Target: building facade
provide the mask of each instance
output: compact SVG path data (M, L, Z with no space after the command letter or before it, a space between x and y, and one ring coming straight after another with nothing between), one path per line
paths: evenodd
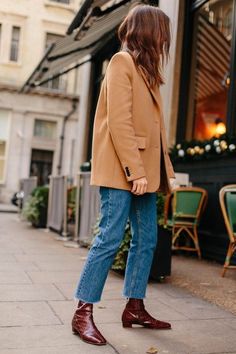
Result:
M47 183L48 175L60 173L64 174L75 175L78 168L74 158L76 151L76 136L78 121L76 112L67 119L68 113L73 110L74 98L78 96L77 90L78 76L76 71L72 72L60 79L56 79L34 91L27 94L18 92L50 45L64 37L68 26L80 7L80 0L45 0L29 1L25 0L14 2L2 0L0 6L0 138L0 202L9 202L13 193L19 190L19 180L33 175L37 176L39 184ZM63 122L66 118L66 125L63 133ZM62 153L62 141L64 141Z

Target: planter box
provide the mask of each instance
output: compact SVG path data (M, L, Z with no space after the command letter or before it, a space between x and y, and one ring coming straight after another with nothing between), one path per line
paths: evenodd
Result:
M172 239L171 232L163 227L159 226L158 229L158 239L156 249L155 251L152 265L149 278L151 279L149 280L158 280L162 277L171 275L171 247Z
M219 201L219 192L220 188L227 184L231 184L236 183L236 162L234 157L222 158L210 160L188 162L182 163L175 163L174 166L175 172L182 172L189 173L191 182L196 186L204 188L208 191L208 202L199 227L199 242L203 257L216 260L221 263L224 263L229 240L221 211ZM233 258L233 263L236 264L236 257Z
M41 208L40 211L40 215L39 222L37 223L33 223L32 225L37 228L46 228L47 226L47 208Z

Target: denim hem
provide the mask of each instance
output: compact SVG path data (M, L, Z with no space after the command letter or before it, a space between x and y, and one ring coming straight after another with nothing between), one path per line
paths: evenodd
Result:
M94 301L87 301L87 300L80 297L78 297L74 296L74 301L81 301L87 303L96 304L94 303L98 303L102 300L101 299Z
M133 294L135 295L129 295L129 296L123 293L122 296L127 299L131 298L138 299L144 299L146 298L145 294L144 296L138 295Z

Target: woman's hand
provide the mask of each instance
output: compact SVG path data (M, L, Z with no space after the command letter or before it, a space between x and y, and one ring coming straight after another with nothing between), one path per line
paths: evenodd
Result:
M138 195L144 195L142 194L146 193L147 189L147 181L146 177L143 177L139 178L135 180L133 180L133 185L131 191L133 194Z

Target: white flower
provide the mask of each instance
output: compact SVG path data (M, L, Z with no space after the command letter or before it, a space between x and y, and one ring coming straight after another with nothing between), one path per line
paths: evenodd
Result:
M182 149L181 148L178 152L178 156L183 157L185 154L184 150Z
M211 146L212 145L208 144L205 146L205 149L207 152L211 150Z
M221 150L220 146L217 146L215 149L218 154L221 153L222 150Z
M214 139L213 145L215 146L219 146L220 143L218 139L216 139L215 141Z
M236 148L235 144L230 144L229 146L229 150L232 151L234 151Z
M176 147L178 150L181 149L181 144L177 144Z

